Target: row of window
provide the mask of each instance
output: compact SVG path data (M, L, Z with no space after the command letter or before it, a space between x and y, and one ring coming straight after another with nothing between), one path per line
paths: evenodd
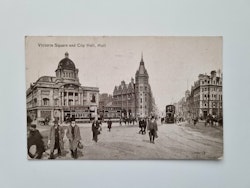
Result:
M122 96L123 95L114 96L114 99L117 100L122 99L126 99L127 98L129 100L133 98L133 95L131 94L126 95Z
M207 94L209 95L203 94L202 97L203 101L205 99L206 100L210 98L211 96L211 99L214 99L217 100L215 99L222 100L222 95L213 94L211 95ZM218 95L218 99L217 97Z
M42 101L42 105L45 106L49 106L50 104L50 100L48 98L44 98ZM71 106L73 106L74 104L73 100L71 99L68 100L68 105ZM54 105L57 106L59 105L59 100L57 99L54 100ZM63 105L66 106L67 105L67 101L65 98L64 101ZM75 100L75 105L77 105L79 104L79 101L77 100ZM36 103L34 100L34 105L36 105Z
M75 78L75 74L71 72L64 72L63 75L63 77Z
M140 91L143 91L144 87L147 92L147 86L142 87L144 86L140 86Z
M209 107L213 108L217 108L219 104L219 107L222 107L222 103L218 104L216 103L212 103L212 106ZM207 103L203 103L202 106L204 107L208 107L208 104Z
M217 82L214 80L210 82L209 80L206 80L202 81L203 86L205 84L211 84L209 83L216 85L220 84L221 86L222 82L221 81Z
M215 87L210 87L210 91L220 91L221 93L222 89L220 86L219 88ZM208 91L208 88L206 87L204 88L202 88L202 92L207 91Z

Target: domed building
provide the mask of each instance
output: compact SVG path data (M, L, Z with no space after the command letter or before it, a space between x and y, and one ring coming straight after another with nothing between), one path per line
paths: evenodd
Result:
M74 62L69 58L69 54L66 52L64 58L58 63L58 67L55 71L56 76L44 76L40 77L37 81L30 85L30 88L26 91L27 107L27 113L31 116L33 120L44 121L45 119L50 120L57 118L62 122L66 121L73 117L79 122L88 121L92 118L97 117L97 111L99 100L99 88L95 87L91 87L81 86L78 75L79 71L76 67Z

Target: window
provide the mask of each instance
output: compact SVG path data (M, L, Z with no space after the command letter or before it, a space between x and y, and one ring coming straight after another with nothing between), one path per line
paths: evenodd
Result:
M43 101L43 106L48 106L49 104L49 99L48 98L44 98Z
M54 105L57 106L58 106L58 101L60 100L56 99L54 101Z
M69 106L72 106L73 104L73 100L71 99L69 99Z
M37 104L37 100L38 99L34 98L34 103L33 103L35 107Z

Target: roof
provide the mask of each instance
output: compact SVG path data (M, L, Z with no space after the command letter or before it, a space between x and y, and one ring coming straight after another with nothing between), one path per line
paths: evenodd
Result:
M65 54L65 58L64 58L60 61L58 65L58 69L61 69L74 70L76 69L75 66L74 62L70 59L68 57L69 54L66 52Z
M55 82L55 79L57 78L50 76L44 76L40 77L37 81L38 82L47 82L51 83Z

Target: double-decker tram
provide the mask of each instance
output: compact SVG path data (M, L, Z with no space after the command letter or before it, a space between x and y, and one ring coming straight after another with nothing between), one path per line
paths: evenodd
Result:
M82 123L83 122L90 122L91 118L92 111L91 111L89 107L75 107L71 109L69 109L64 111L64 120L65 122L69 122L71 118L73 118L78 122Z
M114 122L119 122L121 118L121 111L120 107L105 107L102 114L102 118L104 122L108 121L109 119Z
M165 122L168 123L174 123L175 121L175 106L173 105L167 105L166 108L166 113Z

